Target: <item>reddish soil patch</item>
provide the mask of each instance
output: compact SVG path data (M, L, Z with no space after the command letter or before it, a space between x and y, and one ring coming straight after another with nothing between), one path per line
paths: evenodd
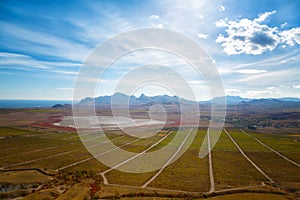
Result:
M35 127L39 127L43 128L59 130L61 131L72 132L76 131L76 129L72 127L57 126L53 124L60 122L61 121L63 116L61 115L56 115L58 116L53 116L49 117L45 120L39 121L29 124L31 126Z

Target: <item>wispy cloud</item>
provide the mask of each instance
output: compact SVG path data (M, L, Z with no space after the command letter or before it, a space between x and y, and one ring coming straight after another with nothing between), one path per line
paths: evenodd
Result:
M294 68L291 69L279 70L266 73L252 74L245 76L244 76L237 80L237 82L242 82L253 85L262 85L271 84L275 82L279 84L286 85L292 82L299 80L300 73L298 69ZM292 74L293 76L290 75Z
M59 87L55 89L59 90L63 90L74 91L74 88L66 87Z
M58 37L60 36L51 35L47 33L37 32L28 28L22 27L22 25L5 22L0 22L0 26L2 27L2 34L5 35L2 45L12 49L16 48L18 45L22 51L26 52L34 53L38 55L43 55L52 56L60 58L64 60L70 60L82 62L91 50L88 46L70 40L66 38Z
M30 56L26 55L13 53L1 52L0 55L0 64L1 68L5 67L9 67L11 69L19 69L24 68L24 70L29 69L49 69L49 66L46 65L34 59Z
M52 73L56 73L68 75L78 75L78 72L75 72L63 70L51 70Z
M282 65L282 63L287 63L292 61L295 62L299 62L300 60L300 54L299 56L300 50L298 49L297 49L290 52L283 54L276 55L266 59L259 60L259 61L243 63L241 64L236 64L237 68L249 67L253 66L255 67L259 66L272 67L279 65Z
M245 74L255 74L266 73L267 71L266 70L252 69L243 69L235 71L238 73Z
M133 25L130 20L126 19L127 18L121 16L117 8L116 7L112 7L104 3L97 2L93 1L93 2L90 1L86 3L84 9L88 14L80 12L82 16L80 18L75 15L69 16L66 20L73 25L82 33L78 35L91 45L94 46L106 39L115 35L122 32L134 29L136 25Z
M34 71L32 70L46 72L57 73L69 75L77 75L77 70L79 69L80 65L79 63L69 62L62 62L52 61L54 62L47 61L43 61L37 60L28 55L11 53L4 52L0 52L0 71L4 69L7 69L11 71L10 74L13 71L19 70L24 71ZM68 70L62 70L67 67ZM9 72L4 72L7 73Z

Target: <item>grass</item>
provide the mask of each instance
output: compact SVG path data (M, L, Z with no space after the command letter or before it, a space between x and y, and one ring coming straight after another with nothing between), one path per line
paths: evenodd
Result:
M75 150L80 149L78 150L86 151L82 144L78 143L74 143L76 144L67 144L58 146L57 148L45 149L39 151L26 153L27 152L16 154L15 156L5 157L1 157L0 160L0 165L1 167L17 163L24 162L30 160L37 159L53 155L68 151Z
M212 154L213 169L214 173L216 190L228 189L229 188L241 187L251 185L259 185L262 181L266 181L265 177L260 174L242 155L237 149L228 136L223 132L222 133L217 143L213 149Z
M154 175L154 172L144 173L130 173L122 172L117 170L113 170L106 174L106 176L109 181L109 183L118 184L132 185L136 186L140 186ZM155 143L163 137L158 135L150 138L146 138L141 140L141 141L131 144L130 145L123 148L125 150L137 153L141 152L149 147L153 144ZM160 143L158 148L156 146L156 149L158 149L167 144L169 143L164 141L173 138L176 133L173 133ZM151 152L153 151L148 151Z
M282 185L289 183L300 183L300 178L299 174L300 172L299 167L294 165L280 157L250 137L245 134L243 134L239 131L229 131L232 136L249 157L252 160L261 168L276 182ZM285 145L284 141L281 141L281 145Z
M52 158L47 158L49 159L42 160L28 164L22 165L25 166L30 167L35 166L43 168L52 169L57 169L73 163L76 162L89 158L92 156L85 148L82 144L79 145L82 145L77 147L79 148L66 149L63 151L60 152L66 152L70 150L77 150L79 151L72 152L64 155L56 156ZM114 140L120 145L125 144L126 142L134 140L133 139L128 137L129 138L124 137L126 138L122 138L122 140ZM53 153L50 155L54 155Z
M298 141L288 135L284 135L268 134L258 133L247 131L246 132L248 133L254 137L255 137L270 147L288 157L298 163L300 163L300 145Z
M27 164L25 164L17 167L20 168L27 168L36 167L54 170L59 168L70 164L71 163L85 159L91 157L91 156L86 150L82 149L82 151L78 151L67 154L62 155L46 159L41 160Z
M23 130L15 128L5 127L0 127L0 137L5 137L0 140L0 166L6 166L8 165L53 155L73 150L77 151L62 155L36 161L11 168L24 168L37 167L51 169L56 169L87 158L91 158L91 154L86 149L75 133L57 133L51 132L47 133L31 130ZM177 160L166 168L149 186L162 189L180 190L198 192L207 192L210 187L208 168L208 157L201 159L198 156L200 148L206 133L206 129L199 129L196 136L188 150ZM215 146L212 152L214 174L216 190L246 186L251 185L257 185L266 180L239 152L226 134L222 133L218 142ZM300 188L299 168L293 165L272 152L247 135L235 129L228 129L229 132L239 145L251 159L282 187L291 187ZM266 144L279 151L290 158L297 160L300 154L300 150L299 145L291 137L265 134L262 134L251 132L251 134L259 139ZM142 173L140 174L122 172L113 170L105 175L110 183L139 186L141 186L157 172ZM93 158L88 161L71 167L64 170L66 172L73 172L84 170L97 172L102 172L110 168ZM125 150L137 153L142 151L163 137L163 134L149 138L141 139L140 141L121 147ZM251 194L226 195L221 198L228 199L240 199L253 197L253 199L286 199L286 196L261 194ZM120 146L138 139L127 135L120 137L123 133L119 131L107 131L106 133L108 138L113 139L115 145ZM163 141L149 152L158 150L169 144L176 134L176 132L172 133ZM21 181L34 176L29 173L22 178L18 178L18 176L11 174L12 179ZM0 182L4 182L5 178L5 174L1 171L0 176ZM97 147L99 151L105 149L105 143ZM131 187L130 191L141 191ZM48 147L56 147L54 148L37 150ZM96 139L90 144L96 144ZM73 195L70 189L69 197ZM42 194L36 194L44 198ZM119 188L115 191L123 190ZM36 199L33 195L31 199ZM217 199L222 197L213 197ZM29 137L25 135L33 135ZM17 155L9 156L13 154Z
M97 173L99 173L108 169L110 169L109 168L96 159L94 158L90 160L79 165L76 165L65 169L62 171L70 171L75 172L80 170L84 170L93 171Z
M35 170L32 170L28 171L16 171L4 172L0 173L0 182L12 183L16 184L29 183L41 183L49 181L49 177Z
M171 189L175 190L198 191L208 191L210 186L209 182L208 169L208 161L207 157L202 159L198 158L199 150L203 140L206 130L199 130L193 142L190 147L180 158L170 165L166 167L164 171L151 183L150 183L149 187L153 187Z
M154 172L142 173L128 173L115 170L112 170L112 171L106 174L106 178L108 179L109 183L114 184L126 185L137 186L142 186L143 184L144 183L154 175Z

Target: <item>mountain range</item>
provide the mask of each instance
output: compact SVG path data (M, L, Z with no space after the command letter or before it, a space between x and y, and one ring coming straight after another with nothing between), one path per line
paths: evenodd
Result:
M128 104L128 100L130 106L150 106L155 104L170 105L179 105L180 103L186 105L193 105L198 104L203 106L211 104L219 104L224 101L225 97L227 105L261 106L265 106L269 107L276 106L300 106L300 98L287 97L281 98L252 99L247 98L243 98L239 96L233 96L217 97L211 100L207 101L193 101L182 98L175 96L162 95L152 96L147 96L143 94L139 97L133 95L129 96L125 94L121 93L116 93L110 96L101 96L94 98L87 97L87 98L81 100L78 105L82 106L91 105L102 106L110 106L112 101L114 105L124 105Z

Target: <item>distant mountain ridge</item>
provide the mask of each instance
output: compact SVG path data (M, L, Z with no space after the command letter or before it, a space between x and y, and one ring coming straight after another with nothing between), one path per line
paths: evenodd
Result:
M101 96L94 98L88 97L80 101L78 105L87 105L106 106L110 106L112 101L116 105L124 105L128 104L128 99L130 104L130 105L137 106L145 105L149 106L154 104L173 105L179 105L179 101L180 102L186 105L193 105L198 104L202 105L213 104L220 104L224 102L224 97L217 97L211 100L207 101L193 101L182 98L175 96L163 95L151 96L147 96L143 94L139 97L132 95L131 96L121 93L116 93L110 96ZM263 105L285 106L288 102L295 106L300 105L300 98L289 97L279 98L254 99L239 97L241 96L225 96L227 105L250 105L263 106Z
M135 105L145 105L157 103L164 104L179 104L178 100L182 101L186 101L190 102L190 101L180 98L176 96L160 95L151 97L143 94L139 97L135 97L134 95L129 96L125 94L121 93L116 93L110 96L100 96L95 98L91 98L89 97L84 99L80 101L79 105L87 105L95 103L95 105L110 105L112 101L115 105L126 105L129 99L130 104Z

